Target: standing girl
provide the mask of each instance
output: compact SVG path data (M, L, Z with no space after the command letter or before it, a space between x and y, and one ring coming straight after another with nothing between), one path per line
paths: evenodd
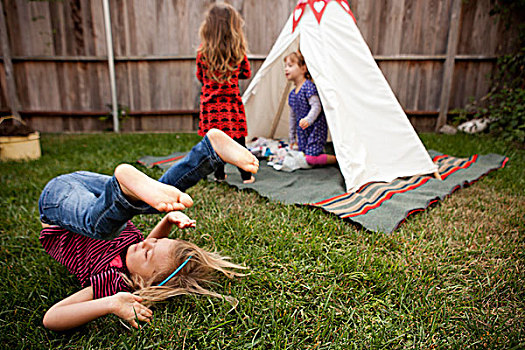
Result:
M215 293L204 287L216 271L230 277L242 275L230 269L243 267L232 263L215 253L208 252L191 243L178 239L167 239L174 224L180 228L195 227L195 221L178 211L192 205L194 201L184 191L215 170L215 168L228 162L250 172L257 172L259 162L249 151L242 147L221 131L213 129L181 160L174 165L157 181L151 178L128 164L119 165L112 176L82 171L56 177L46 185L39 199L40 218L43 228L40 239L45 250L72 273L76 275L83 289L55 304L46 312L43 322L48 329L64 330L76 327L104 315L112 313L138 327L137 320L149 322L153 313L147 306L153 302L177 295L196 294L222 297L234 303L233 298ZM169 212L145 239L140 231L129 221L134 215L155 213Z
M200 110L199 135L203 136L212 128L220 129L240 144L245 147L247 132L247 126L244 107L242 101L239 88L239 79L248 79L251 75L250 65L246 55L247 47L242 27L244 22L240 15L231 5L223 3L217 3L210 8L200 28L199 32L201 43L197 53L197 69L196 74L198 79L202 84ZM252 174L239 168L243 183L253 183L255 179ZM215 172L215 178L220 181L225 179L224 167L219 167Z
M327 140L327 122L321 105L316 87L312 81L305 62L304 58L300 52L293 52L285 57L285 74L287 79L295 84L295 88L289 94L288 102L290 106L289 125L289 141L291 145L297 144L299 150L305 154L308 164L313 165L336 164L336 156L322 153Z

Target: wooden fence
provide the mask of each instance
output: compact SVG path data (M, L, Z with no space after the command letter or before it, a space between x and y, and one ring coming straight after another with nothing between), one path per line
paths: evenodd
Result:
M515 27L507 28L488 14L495 0L350 0L350 5L355 15L359 28L397 97L418 130L433 130L441 107L446 111L465 106L469 99L482 97L489 89L488 75L494 70L496 57L514 50ZM56 1L0 0L3 10L0 14L0 53L2 60L0 67L0 113L7 114L14 108L36 129L45 132L76 132L97 131L111 128L111 119L104 121L98 117L110 114L111 94L108 70L108 57L102 0L70 0ZM198 110L200 85L195 77L195 51L199 43L198 29L206 9L214 0L109 0L115 62L117 101L131 117L122 124L123 131L190 131L195 129L194 117ZM239 10L246 22L245 30L250 49L250 59L254 73L259 68L296 4L297 0L230 0L231 4ZM241 90L245 88L249 82L242 82Z

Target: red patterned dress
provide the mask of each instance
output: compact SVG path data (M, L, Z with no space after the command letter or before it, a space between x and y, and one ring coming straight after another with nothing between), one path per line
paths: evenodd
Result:
M197 68L196 75L198 79L202 84L200 103L200 118L198 134L204 137L209 129L216 128L221 130L233 138L239 138L247 136L247 127L244 107L242 101L239 88L239 79L248 79L251 75L251 70L249 62L246 56L233 74L230 80L219 83L212 79L207 74L207 69L206 64L199 53L197 56Z

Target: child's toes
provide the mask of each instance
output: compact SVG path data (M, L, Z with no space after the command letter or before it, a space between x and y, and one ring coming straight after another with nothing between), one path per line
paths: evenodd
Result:
M248 165L246 170L252 173L257 173L259 167L258 164L253 163L255 164L250 164Z
M185 209L185 206L183 204L175 202L171 203L168 203L168 207L169 211L176 211Z
M183 206L187 208L192 206L193 204L193 202L192 197L185 193L181 193L180 198L179 196L179 201Z

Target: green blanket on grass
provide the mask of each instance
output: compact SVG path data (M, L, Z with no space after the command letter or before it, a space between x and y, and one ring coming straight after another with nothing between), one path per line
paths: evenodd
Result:
M227 183L239 189L250 189L271 200L287 204L302 204L320 208L344 219L348 219L372 231L392 232L412 213L426 209L429 205L474 182L489 172L503 167L508 159L503 156L494 154L484 155L475 155L468 158L458 158L446 155L430 150L429 154L438 165L443 180L437 180L431 175L417 176L397 179L389 183L379 182L370 183L351 193L346 193L343 178L337 166L322 167L305 170L297 170L291 173L278 171L267 165L266 161L261 161L259 172L255 175L256 181L252 184L243 184L237 169L230 165L226 165ZM138 162L147 166L157 166L166 169L181 158L184 154L178 153L163 157L143 157Z

